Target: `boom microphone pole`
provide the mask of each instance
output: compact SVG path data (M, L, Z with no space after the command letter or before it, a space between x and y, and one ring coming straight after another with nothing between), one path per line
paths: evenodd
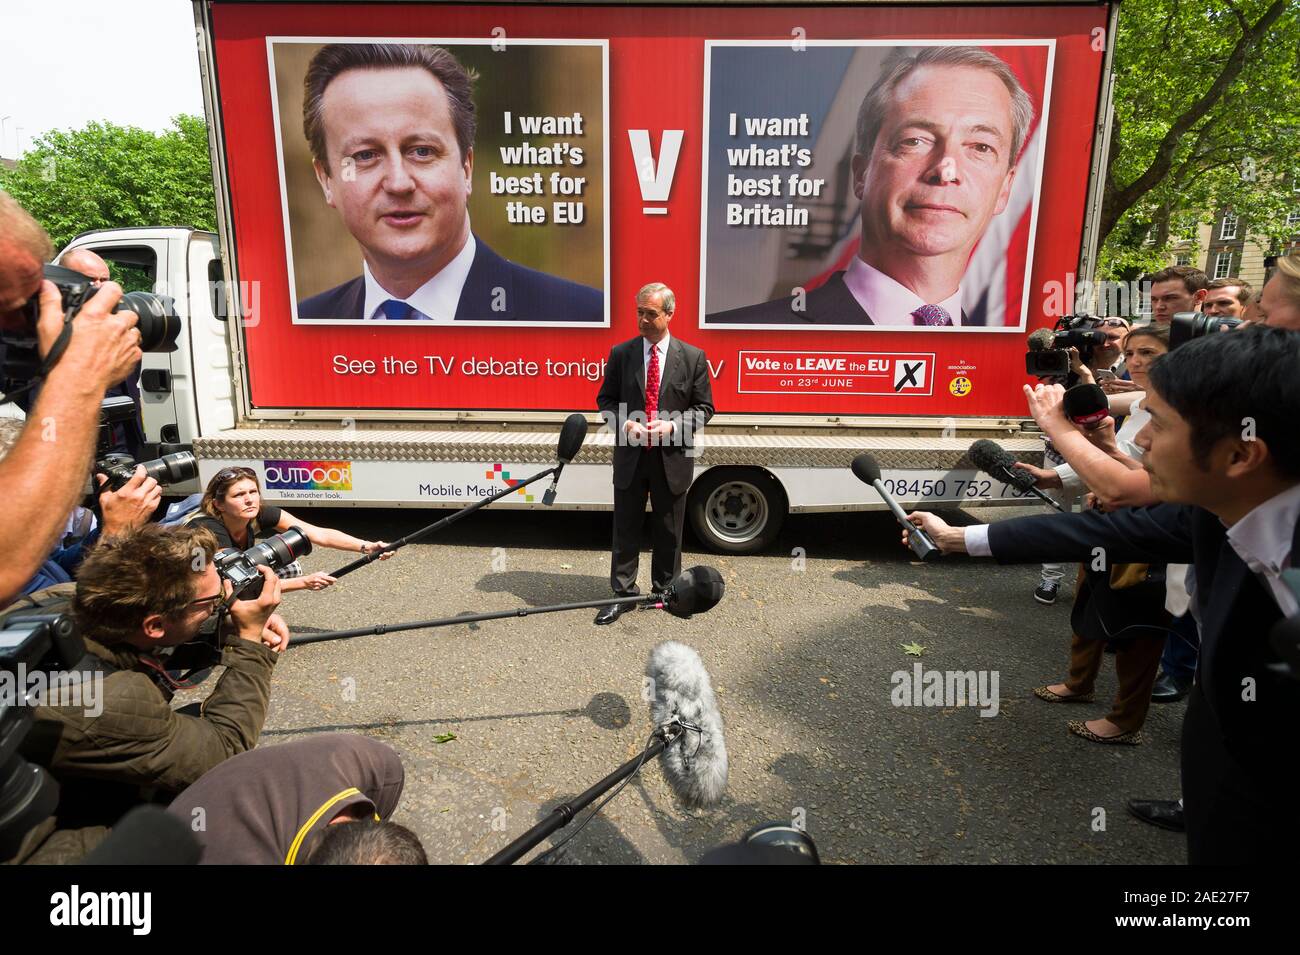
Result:
M456 522L467 515L544 478L553 475L553 481L543 498L543 503L548 506L554 502L556 488L562 470L578 453L586 436L587 424L585 416L575 413L567 417L562 427L557 446L557 464L527 479L511 485L401 539L369 553L330 574L334 579L343 576L403 547Z
M682 644L669 641L654 647L645 670L655 694L650 702L650 717L656 727L645 750L580 795L556 808L544 819L485 861L489 865L511 865L605 793L618 786L564 842L574 837L647 762L662 755L662 771L673 792L689 807L707 808L718 805L725 792L728 770L722 719L708 675L696 651ZM557 851L563 842L546 853Z
M683 571L671 584L662 596L654 594L539 607L528 607L495 612L397 624L382 624L374 627L306 634L292 638L291 647L318 642L448 626L580 609L587 609L622 604L639 604L648 609L663 609L675 616L685 619L696 613L707 612L721 600L725 587L721 575L716 569L705 566L696 566Z

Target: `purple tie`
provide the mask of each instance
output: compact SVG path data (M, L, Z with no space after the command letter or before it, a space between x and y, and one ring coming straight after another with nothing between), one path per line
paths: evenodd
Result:
M914 318L914 325L923 326L952 326L953 322L950 315L941 306L926 304L911 313Z

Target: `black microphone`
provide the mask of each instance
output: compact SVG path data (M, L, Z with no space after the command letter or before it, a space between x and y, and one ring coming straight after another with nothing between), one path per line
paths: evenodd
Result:
M703 613L712 609L721 599L725 591L725 583L719 571L712 567L700 565L686 569L670 584L666 591L662 607L673 615L685 620L695 613Z
M919 559L923 561L932 560L939 554L939 550L927 533L921 528L911 523L902 509L882 484L879 465L870 454L864 453L854 458L851 464L851 470L859 480L874 487L901 526L908 531L909 545Z
M1108 398L1102 388L1096 384L1079 384L1065 391L1063 398L1063 411L1072 422L1086 430L1090 430L1110 415Z
M81 865L197 865L202 854L202 846L184 821L155 806L140 806L126 814L99 845L81 861Z
M1013 467L1014 458L997 444L987 439L980 439L973 443L968 450L968 455L976 468L992 477L1021 491L1035 496L1059 511L1063 510L1060 504L1035 487L1035 479L1030 473Z
M585 439L588 426L586 418L583 414L573 413L567 417L562 427L558 441L556 454L558 463L550 486L543 494L543 505L548 506L553 504L560 475L565 465L569 463L577 456Z

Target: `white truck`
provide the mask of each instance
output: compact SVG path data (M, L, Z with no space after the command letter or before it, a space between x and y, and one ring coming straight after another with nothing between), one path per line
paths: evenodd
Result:
M592 428L578 460L564 472L555 509L610 509L612 434L601 431L594 400L609 347L636 334L633 301L639 285L658 279L676 288L678 307L670 330L708 353L717 414L700 436L687 514L702 544L718 551L749 554L770 544L788 512L878 510L884 503L848 471L855 454L873 453L899 500L926 505L1019 502L1023 494L975 470L965 451L978 438L992 438L1022 461L1043 449L1023 402L1025 336L1053 320L1053 288L1092 277L1116 9L1107 3L832 5L517 4L477 7L460 4L243 4L196 0L194 8L217 200L217 233L174 226L83 233L68 246L95 249L130 286L172 295L184 324L176 352L146 355L140 379L147 440L195 450L201 484L228 464L256 469L268 501L295 506L448 507L471 503L551 464L559 423L573 410L588 413ZM584 326L544 311L476 321L383 322L341 312L315 322L305 303L341 277L372 274L369 241L336 212L349 168L321 173L302 123L307 65L333 46L439 47L479 74L468 215L479 247L601 293L604 315ZM1032 105L1003 206L978 238L961 284L961 320L944 329L855 322L845 309L773 326L729 319L768 299L813 297L859 253L868 214L852 186L861 100L898 60L941 46L981 50L1002 62ZM530 487L495 506L541 507Z

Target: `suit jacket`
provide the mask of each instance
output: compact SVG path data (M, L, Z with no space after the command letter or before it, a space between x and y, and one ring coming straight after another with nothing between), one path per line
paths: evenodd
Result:
M672 493L683 494L690 487L695 459L684 451L694 447L694 432L705 425L714 413L708 365L704 351L671 335L661 383L658 410L660 418L681 417L671 443L661 447L666 478ZM606 424L623 442L623 425L631 414L645 412L645 382L644 339L638 336L613 347L607 361L605 375L596 401ZM625 490L632 482L640 454L646 453L642 447L619 443L613 455L614 487Z
M521 266L502 258L477 236L475 254L459 302L454 321L553 321L602 323L604 319L604 299L601 291ZM363 275L354 279L300 302L298 308L299 319L333 319L364 320L365 284ZM503 310L494 310L494 305L503 306Z
M1193 864L1255 862L1293 858L1300 845L1300 814L1295 813L1290 750L1300 718L1300 683L1270 670L1281 659L1270 646L1269 632L1282 614L1268 587L1249 570L1226 538L1226 527L1212 513L1196 507L1163 504L1105 514L1094 511L1007 520L989 526L989 543L994 558L1002 563L1036 563L1046 560L1093 560L1094 548L1104 548L1108 563L1156 561L1194 564L1202 636L1196 685L1191 696L1183 728L1181 773L1189 840L1189 859Z
M822 285L806 293L803 311L795 311L793 296L711 314L706 317L706 325L807 324L811 325L870 326L875 324L844 282L845 271L835 273ZM964 326L984 323L972 319L971 315L963 310L962 321ZM911 326L897 326L901 331Z

